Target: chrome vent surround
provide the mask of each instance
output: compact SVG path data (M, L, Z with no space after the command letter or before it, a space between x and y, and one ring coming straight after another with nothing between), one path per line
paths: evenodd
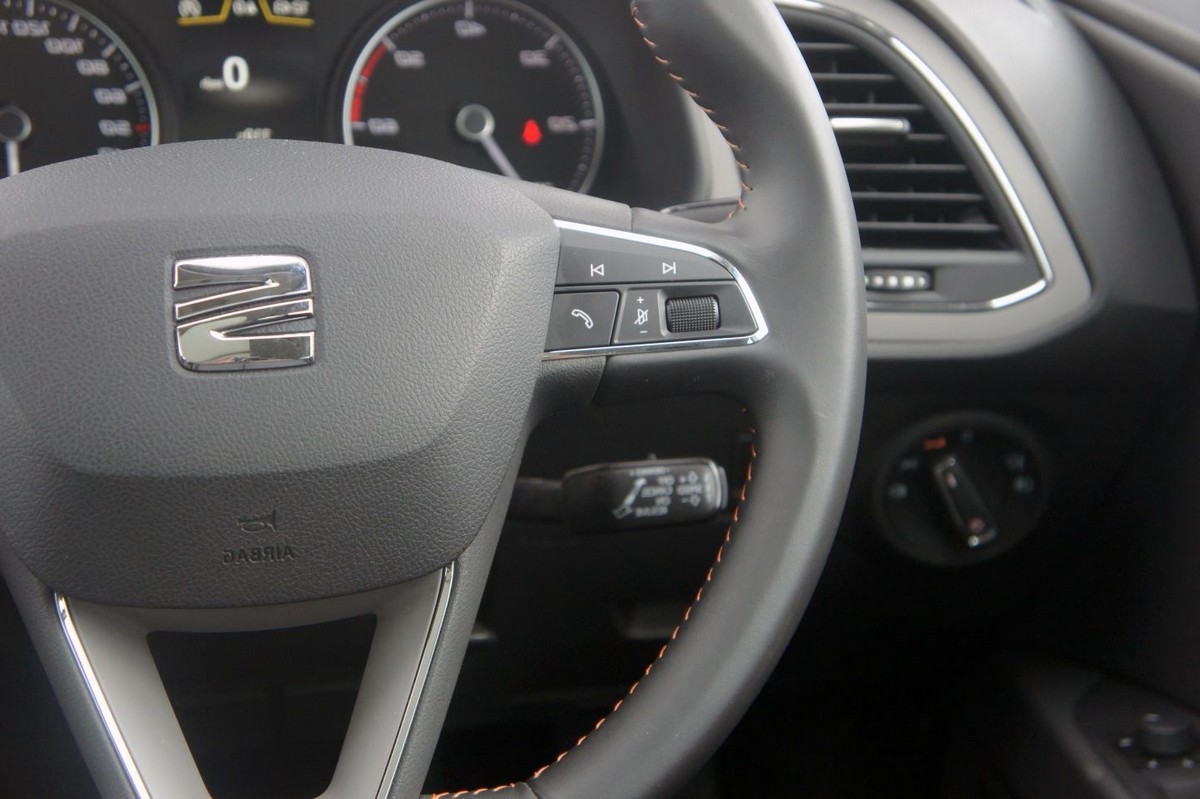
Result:
M945 129L928 108L896 74L859 45L811 28L793 27L793 34L814 78L838 138L855 203L863 246L873 248L985 249L990 251L1012 249L1011 243L976 178Z
M916 54L873 23L831 6L806 0L781 0L780 9L814 78L838 140L859 221L869 305L874 310L963 311L1002 308L1038 294L1050 284L1051 271L1027 216L986 141L956 98Z

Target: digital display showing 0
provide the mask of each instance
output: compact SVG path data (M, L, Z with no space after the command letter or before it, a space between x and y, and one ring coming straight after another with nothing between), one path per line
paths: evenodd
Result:
M178 68L179 94L183 100L180 110L180 138L187 140L222 138L284 138L314 140L322 138L318 87L321 77L314 72L314 20L309 0L180 0L177 4L179 39Z

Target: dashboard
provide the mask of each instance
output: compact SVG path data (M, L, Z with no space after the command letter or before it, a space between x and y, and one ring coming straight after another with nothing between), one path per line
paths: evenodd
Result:
M533 182L649 205L695 200L695 171L680 166L695 159L682 102L658 81L641 80L652 63L633 35L614 36L621 8L531 7L515 0L428 0L419 3L372 0L84 0L0 0L0 131L6 175L58 161L120 149L198 139L283 139L325 141L401 150ZM622 113L630 105L663 110L652 124L647 115Z
M5 174L109 150L203 139L280 139L322 141L403 151L646 208L687 206L737 195L740 183L729 149L716 129L669 79L641 40L623 2L581 3L552 0L0 0L0 136ZM1047 116L1032 135L1069 155L1071 138L1091 134L1083 121L1057 118L1062 103L1033 95L1015 114L943 37L909 10L890 2L787 0L778 4L813 71L843 152L861 223L873 356L886 359L968 357L1012 353L1049 341L1094 311L1093 281L1051 180L1066 161L1027 145L1014 121L1031 112ZM1141 191L1116 173L1096 196ZM1162 297L1179 296L1164 284Z
M737 169L720 133L663 72L631 23L625 2L581 3L553 0L0 0L0 138L6 175L58 161L119 149L204 139L275 139L321 141L410 152L489 172L649 208L688 206L738 194ZM982 79L929 27L895 4L859 0L843 4L791 0L778 4L813 69L841 146L856 199L864 250L873 354L882 358L968 357L1016 351L1050 339L1091 312L1092 282L1042 165ZM1065 144L1072 121L1055 120Z
M0 140L4 175L96 152L201 139L286 139L321 141L400 150L654 210L708 202L739 193L739 175L718 131L662 71L630 20L626 3L543 0L0 0ZM1163 241L1162 214L1149 205L1126 209L1118 198L1149 195L1141 155L1104 175L1092 172L1088 152L1130 152L1128 125L1096 126L1061 111L1095 80L1084 60L1054 61L1062 33L1042 26L1037 40L1013 36L1025 59L1011 64L991 31L993 11L959 12L933 0L901 4L876 0L781 0L778 5L814 72L846 161L864 245L872 357L883 360L968 358L1009 355L1051 343L1075 325L1102 320L1098 302L1177 309L1185 280L1142 281L1119 264L1109 271L1101 262L1146 242ZM1122 242L1087 254L1081 225ZM1037 83L1042 74L1060 73L1055 93ZM1136 342L1125 336L1120 342L1132 357Z

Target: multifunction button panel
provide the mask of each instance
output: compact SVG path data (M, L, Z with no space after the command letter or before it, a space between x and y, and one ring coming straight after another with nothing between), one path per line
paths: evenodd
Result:
M548 358L701 347L735 346L755 343L765 337L768 328L746 281L726 259L708 250L687 243L558 220L561 244L556 287L545 351Z

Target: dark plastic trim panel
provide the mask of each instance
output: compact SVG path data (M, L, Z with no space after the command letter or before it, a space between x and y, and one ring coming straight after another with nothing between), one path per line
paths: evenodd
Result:
M1060 0L1066 5L1076 8L1127 32L1177 58L1200 69L1200 5L1191 0Z

